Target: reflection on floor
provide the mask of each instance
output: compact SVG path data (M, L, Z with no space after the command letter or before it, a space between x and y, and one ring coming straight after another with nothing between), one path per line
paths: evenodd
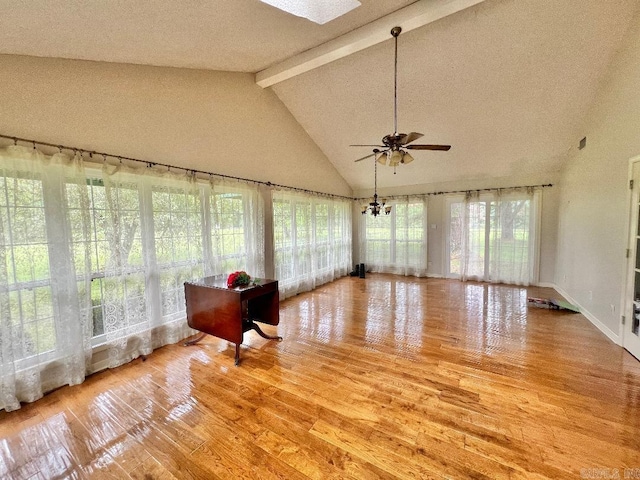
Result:
M246 334L239 367L233 367L234 346L211 336L192 348L174 344L156 351L146 359L94 375L80 386L64 387L13 413L0 412L0 478L24 479L31 478L274 478L571 478L600 473L640 473L640 363L598 331L581 315L528 307L527 296L558 296L552 290L371 274L365 279L348 277L281 303L281 325L264 329L284 336L284 342L266 341L253 332Z

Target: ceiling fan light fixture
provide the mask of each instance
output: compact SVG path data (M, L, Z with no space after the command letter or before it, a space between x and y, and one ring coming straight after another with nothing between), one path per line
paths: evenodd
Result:
M401 163L406 164L410 163L415 159L407 152L403 152L402 161Z
M391 155L390 158L389 165L394 167L400 164L402 160L402 153L398 150L394 150Z
M387 161L387 154L384 152L378 157L377 162L383 165L386 165Z

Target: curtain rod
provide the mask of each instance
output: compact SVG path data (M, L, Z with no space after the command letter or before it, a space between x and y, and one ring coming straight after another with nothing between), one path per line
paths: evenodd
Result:
M401 195L387 195L389 196L379 195L385 197L385 199L394 199L414 197L423 197L435 195L454 194L458 193L487 192L506 190L513 190L531 188L540 188L553 187L553 184L540 184L536 185L529 185L505 187L492 187L488 188L472 189L449 191L442 191L425 193ZM368 200L372 197L360 197L353 199L357 201Z
M150 167L159 166L208 176L213 176L266 186L272 188L280 188L310 194L356 201L367 200L369 197L356 198L316 191L295 187L239 177L193 169L151 161L141 160L136 158L117 155L91 150L29 139L8 135L0 134L0 138L12 140L16 146L20 142L31 144L35 149L37 145L56 148L60 151L67 150L74 152L87 153L91 157L94 155L102 156L105 160L109 157L114 159L131 161L145 164ZM540 184L523 186L498 188L498 187L489 188L434 192L426 193L402 195L393 195L387 196L384 198L392 199L461 193L484 192L525 188L539 188L552 187L554 184Z
M35 150L36 145L57 148L59 151L66 150L74 152L78 152L82 155L85 153L89 154L91 158L95 155L101 156L105 159L110 158L135 162L146 164L149 167L161 166L170 169L175 169L182 170L188 173L217 177L261 185L273 188L278 188L334 198L353 200L353 197L349 197L310 190L306 189L245 178L193 169L151 161L141 160L136 158L119 155L115 155L107 153L59 144L55 144L29 139L19 137L0 134L0 138L12 140L16 146L19 142L31 144Z

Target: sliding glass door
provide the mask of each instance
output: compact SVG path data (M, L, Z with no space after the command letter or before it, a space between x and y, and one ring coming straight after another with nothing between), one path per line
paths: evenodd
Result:
M448 276L460 278L464 280L477 280L518 284L528 284L536 281L537 269L537 226L538 220L537 195L528 191L527 193L495 194L463 198L454 196L447 201L448 213Z

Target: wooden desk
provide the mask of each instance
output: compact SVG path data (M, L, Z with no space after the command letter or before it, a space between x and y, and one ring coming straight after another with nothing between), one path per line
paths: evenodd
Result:
M262 338L282 340L282 337L266 335L255 322L261 322L272 325L279 325L279 304L278 281L274 280L262 279L257 281L258 285L250 285L245 287L227 288L226 284L227 276L204 277L206 278L184 284L188 326L201 332L199 336L185 343L185 345L193 345L209 334L236 344L235 357L235 365L239 364L239 347L243 340L243 333L249 330L255 330Z

